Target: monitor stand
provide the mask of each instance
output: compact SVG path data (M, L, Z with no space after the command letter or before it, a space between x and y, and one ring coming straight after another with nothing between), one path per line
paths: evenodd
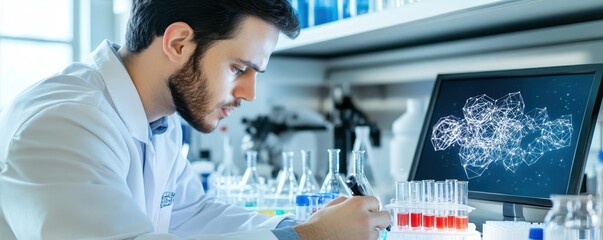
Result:
M525 221L525 218L523 212L523 205L504 202L503 205L503 220L506 221Z

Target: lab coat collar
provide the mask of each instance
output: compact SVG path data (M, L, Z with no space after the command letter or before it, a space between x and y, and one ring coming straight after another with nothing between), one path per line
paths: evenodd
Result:
M112 100L116 110L133 137L142 142L149 144L149 124L139 95L122 61L117 55L116 51L119 47L118 45L105 40L98 46L96 50L91 53L91 57L98 69L105 83L108 92Z

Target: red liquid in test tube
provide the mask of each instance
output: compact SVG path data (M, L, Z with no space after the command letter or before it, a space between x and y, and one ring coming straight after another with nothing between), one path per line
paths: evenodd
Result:
M420 228L422 225L422 213L411 213L410 216L410 224L412 228Z
M399 227L404 227L409 226L409 213L398 213L397 216L397 222Z
M447 228L447 217L443 216L445 217L436 217L435 220L436 224L436 228L439 230L442 230Z
M468 229L468 217L464 216L465 217L455 217L455 225L457 230L459 230L464 231Z
M423 215L423 227L428 228L433 228L435 223L435 216L433 215Z
M450 215L448 216L447 217L447 227L450 229L455 229L455 217L454 215Z

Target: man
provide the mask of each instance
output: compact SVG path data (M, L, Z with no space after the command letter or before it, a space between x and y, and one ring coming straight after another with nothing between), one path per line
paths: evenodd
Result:
M300 32L297 20L287 0L138 0L134 3L124 48L105 41L92 53L90 61L84 64L73 64L60 73L42 81L21 94L0 116L0 239L176 239L181 237L192 239L376 239L379 230L390 224L389 213L378 210L378 200L371 197L338 198L305 223L294 226L282 218L270 218L213 200L204 195L201 185L187 161L179 157L181 132L175 111L200 132L211 132L222 118L227 117L241 102L254 100L256 75L264 71L281 32L293 38Z

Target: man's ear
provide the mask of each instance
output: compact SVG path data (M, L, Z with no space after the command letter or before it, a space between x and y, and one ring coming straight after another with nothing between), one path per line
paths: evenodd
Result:
M162 44L163 50L169 60L179 65L183 65L187 63L190 57L194 52L196 45L193 40L194 40L194 32L192 28L187 24L183 22L174 22L167 27L164 33Z

